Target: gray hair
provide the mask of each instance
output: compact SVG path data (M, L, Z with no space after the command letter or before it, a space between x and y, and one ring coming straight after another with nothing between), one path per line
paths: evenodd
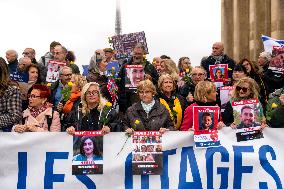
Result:
M18 58L18 54L17 51L16 51L12 49L11 50L7 50L6 53L9 52L13 52L11 53L15 54L16 60Z
M59 76L61 76L64 70L68 69L69 70L73 73L72 70L73 69L67 66L64 66L60 68L59 72Z
M270 62L271 58L271 54L268 52L261 52L259 56L260 57L264 58L266 61L266 62Z

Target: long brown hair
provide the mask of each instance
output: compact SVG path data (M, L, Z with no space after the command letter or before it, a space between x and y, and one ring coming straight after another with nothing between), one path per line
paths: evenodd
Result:
M9 85L16 85L15 83L10 80L9 71L8 72L8 67L5 60L1 57L0 58L0 97L2 97L5 91L8 89Z

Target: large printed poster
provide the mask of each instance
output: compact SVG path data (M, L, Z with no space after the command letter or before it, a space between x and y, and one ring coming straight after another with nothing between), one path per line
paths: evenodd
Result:
M263 137L261 126L261 124L263 117L261 106L258 99L248 99L250 100L232 101L233 112L234 118L234 124L236 125L237 129L236 135L237 139L238 142L243 141L258 139Z
M284 140L283 135L284 129L266 128L264 130L265 139L257 140L252 140L244 142L241 144L235 140L235 133L233 129L227 127L222 129L218 133L222 139L222 146L215 148L198 149L194 148L193 132L170 131L163 134L163 170L162 175L132 175L132 156L133 146L131 140L127 140L126 144L119 155L117 154L125 142L125 132L112 132L104 136L104 170L103 174L85 175L72 175L72 169L71 164L73 156L73 137L64 132L44 132L8 133L0 132L0 177L1 189L47 189L51 188L56 189L119 189L185 189L189 188L206 189L217 189L221 188L232 189L236 188L241 189L259 189L263 188L272 189L282 189L284 185L284 155L283 146Z
M59 78L59 72L60 68L66 65L66 63L64 62L59 62L54 60L50 60L48 63L46 81L49 82L56 82Z
M140 81L144 80L145 74L143 65L127 65L125 66L126 70L125 85L126 90L131 91L135 91L137 89L137 85L138 85Z
M141 43L145 48L145 51L148 55L148 49L145 34L143 30L142 32L138 32L120 35L115 36L111 37L111 41L113 45L113 47L116 51L117 58L120 58L130 56L131 53L133 49L137 43Z
M280 74L283 74L284 72L284 47L282 46L273 46L272 55L272 56L271 60L269 64L269 69L273 71L272 72Z
M73 175L94 174L103 174L103 139L102 132L100 131L77 131L79 132L75 132L75 134L73 137L73 152L72 169L72 173Z
M198 148L216 147L221 145L220 140L218 135L217 126L220 112L220 108L217 106L194 106L193 108L193 112L194 118L193 116L194 132L194 136L195 146Z
M162 136L160 132L156 131L138 131L133 133L132 140L133 149L132 154L132 169L133 175L147 175L152 174L159 175L162 173L163 167L163 163L162 142Z

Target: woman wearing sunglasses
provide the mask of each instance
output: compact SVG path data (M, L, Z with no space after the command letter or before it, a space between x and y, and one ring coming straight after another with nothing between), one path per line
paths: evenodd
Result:
M232 97L228 103L226 104L224 112L222 112L222 117L224 122L227 126L231 126L232 128L236 128L236 125L234 124L234 120L232 104L233 101L247 100L250 99L259 99L259 88L257 84L253 79L248 77L243 77L245 78L241 78L235 85L235 87L232 92ZM265 120L263 120L262 123L263 123L262 127L265 127ZM261 111L260 109L261 114L263 114L263 110L261 105Z

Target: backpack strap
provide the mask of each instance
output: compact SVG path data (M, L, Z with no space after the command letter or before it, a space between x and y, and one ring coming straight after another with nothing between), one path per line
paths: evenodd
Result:
M46 118L48 126L48 131L50 131L50 128L51 126L54 113L54 109L52 107L52 115L50 116L46 115Z

